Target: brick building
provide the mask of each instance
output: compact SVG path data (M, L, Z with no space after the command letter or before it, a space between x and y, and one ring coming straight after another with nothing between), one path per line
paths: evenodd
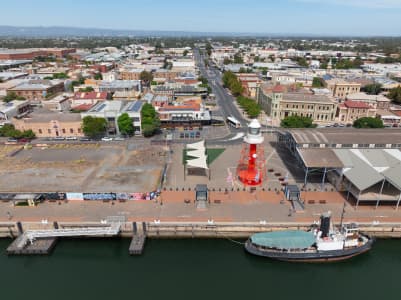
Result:
M50 95L54 95L61 92L64 92L65 88L64 86L64 82L59 80L31 80L21 84L7 90L7 92L14 92L18 96L23 97L28 100L43 100Z
M364 102L360 101L354 101L348 100L343 103L339 104L339 118L338 116L339 122L340 122L344 124L351 124L356 120L363 117L375 117L377 109L372 106Z
M32 130L37 137L71 137L73 136L78 137L83 136L82 128L82 123L80 114L68 113L61 113L45 111L39 111L31 114L24 118L18 119L14 118L13 123L16 129L23 131L24 130Z

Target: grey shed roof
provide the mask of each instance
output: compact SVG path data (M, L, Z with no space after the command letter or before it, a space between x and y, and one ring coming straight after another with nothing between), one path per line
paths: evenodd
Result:
M317 128L315 129L289 129L285 131L292 135L297 144L369 144L401 144L401 129L366 129L344 128Z
M383 174L386 178L387 182L388 181L397 188L401 190L401 163L397 164L397 165L390 168L383 172Z
M322 148L313 149L309 148L297 148L298 151L306 167L311 168L340 168L344 167L344 163L340 160L332 149Z
M344 176L349 180L361 191L362 191L378 183L384 179L382 175L363 161L355 156L352 161L353 161L354 167L344 172Z

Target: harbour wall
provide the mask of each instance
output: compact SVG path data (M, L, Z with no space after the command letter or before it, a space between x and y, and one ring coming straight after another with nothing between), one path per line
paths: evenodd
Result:
M306 230L310 228L311 223L300 223L288 222L259 224L261 223L246 223L248 222L236 223L226 222L222 223L188 222L163 222L159 223L151 222L123 222L121 226L120 236L128 238L134 236L139 227L148 238L170 238L174 239L187 238L235 238L246 239L251 235L258 232L263 232L285 230ZM2 222L0 225L0 238L16 238L23 232L27 230L39 230L59 228L104 227L109 225L96 222L75 223L63 222L44 223L39 222ZM358 223L361 232L370 236L378 238L401 238L401 223L382 223L378 224L366 223Z

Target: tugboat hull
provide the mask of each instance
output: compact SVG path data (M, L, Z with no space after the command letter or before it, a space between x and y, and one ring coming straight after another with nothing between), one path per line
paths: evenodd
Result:
M374 241L373 239L369 239L366 243L360 246L347 249L326 251L311 250L303 251L281 251L270 249L263 249L251 243L250 238L245 245L245 249L250 253L254 255L260 256L282 261L294 262L311 263L333 262L346 260L358 255L362 254L370 250Z

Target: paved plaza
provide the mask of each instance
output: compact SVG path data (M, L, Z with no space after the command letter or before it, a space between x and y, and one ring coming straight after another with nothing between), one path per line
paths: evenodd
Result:
M185 148L185 144L172 144L171 148L172 152L167 175L167 180L165 186L168 189L195 188L196 184L207 184L209 188L218 190L223 189L235 190L245 188L237 178L236 173L236 169L239 162L243 145L242 143L233 144L211 145L206 144L206 148L217 149L224 149L224 152L214 161L209 165L210 171L210 180L208 176L184 176L183 152ZM264 133L265 140L263 144L265 152L265 159L267 175L260 188L270 189L274 191L282 189L282 180L284 179L289 184L295 184L302 186L304 182L304 172L294 157L289 153L288 149L278 145L276 141L276 135L271 133ZM318 190L322 189L321 180L321 176L316 176L310 175L307 189ZM323 189L331 190L333 187L327 182L323 185Z
M315 200L313 204L306 202L304 211L296 213L292 211L290 202L284 200L283 192L269 192L265 191L249 192L210 192L210 201L206 209L200 210L195 207L194 191L165 191L157 199L150 201L105 202L99 201L59 201L42 203L35 207L21 207L13 206L11 202L0 202L0 222L20 221L27 222L39 222L43 220L63 222L99 222L110 216L124 215L128 221L139 221L152 222L156 220L163 222L206 222L210 220L217 222L233 222L237 223L246 222L258 223L262 221L277 223L306 223L310 224L318 220L321 213L331 211L335 222L339 222L345 198L342 194L335 192L306 192L301 197L306 200ZM401 210L397 210L392 206L382 206L377 209L373 206L355 208L352 204L346 203L345 222L378 223L401 223ZM320 199L324 199L325 203L319 203Z

